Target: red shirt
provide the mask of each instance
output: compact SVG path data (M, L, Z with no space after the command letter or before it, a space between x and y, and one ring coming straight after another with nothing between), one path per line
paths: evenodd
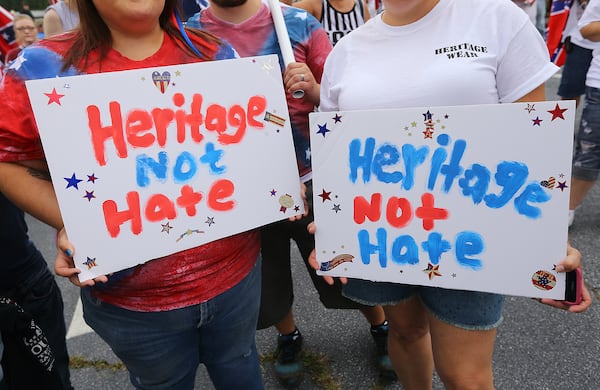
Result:
M260 247L260 238L258 232L253 230L154 260L110 276L108 285L98 284L93 290L93 294L104 301L127 309L146 312L171 310L204 302L228 290L237 284L249 273L256 261ZM4 96L2 114L0 118L0 161L20 161L44 158L42 147L25 86L24 80L86 73L88 74L196 62L200 60L182 50L173 39L166 35L162 47L152 56L142 61L132 61L112 49L99 65L96 52L88 57L88 65L82 69L70 69L65 72L61 71L63 55L72 44L73 34L66 34L66 40L43 40L23 50L23 62L16 61L8 68L0 86L0 95ZM230 46L223 45L216 48L215 59L232 58L233 52ZM131 256L135 256L135 247L131 247Z

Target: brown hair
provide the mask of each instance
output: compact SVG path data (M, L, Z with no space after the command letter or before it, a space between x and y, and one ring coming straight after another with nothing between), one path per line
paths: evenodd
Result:
M112 46L112 39L110 31L91 0L72 0L79 15L80 23L74 32L75 36L73 44L65 54L64 58L63 71L71 66L87 66L88 56L95 50L99 51L98 61L101 62ZM208 32L192 29L186 29L192 34L191 39L202 56L198 56L195 52L186 42L174 19L175 13L179 6L178 0L165 0L165 6L159 18L159 23L161 27L169 36L173 37L179 46L189 54L206 60L213 59L220 43L219 39ZM69 39L70 34L56 37L58 39Z

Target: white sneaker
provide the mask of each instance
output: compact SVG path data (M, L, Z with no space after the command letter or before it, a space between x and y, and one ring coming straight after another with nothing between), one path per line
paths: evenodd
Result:
M570 227L573 223L574 222L575 210L569 210L568 217L568 226Z

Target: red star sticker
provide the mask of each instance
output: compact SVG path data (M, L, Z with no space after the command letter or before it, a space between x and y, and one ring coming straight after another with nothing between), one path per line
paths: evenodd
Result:
M51 93L44 93L49 99L47 104L49 105L53 103L58 103L56 104L61 105L60 100L61 98L65 96L66 95L60 94L59 95L54 87Z
M322 198L323 202L325 202L327 200L331 200L330 196L331 192L326 192L324 188L321 195L317 195Z
M433 131L431 128L426 128L426 129L424 132L423 130L424 138L425 139L429 138L432 139Z
M532 120L533 122L534 127L535 125L540 126L542 121L544 121L538 117L536 117L536 118Z
M567 111L567 108L563 109L560 108L558 104L556 104L555 108L552 110L550 110L546 111L552 114L551 122L552 121L557 118L565 119L563 115L564 112Z
M428 275L429 280L431 280L436 276L442 276L442 275L439 271L439 265L437 265L433 266L432 264L428 264L427 268L424 270L422 271Z

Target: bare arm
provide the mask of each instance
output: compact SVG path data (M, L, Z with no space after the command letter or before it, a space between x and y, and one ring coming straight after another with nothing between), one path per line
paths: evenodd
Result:
M322 8L322 4L320 0L301 0L292 4L295 7L300 8L305 10L311 14L319 21L321 20Z
M43 21L43 30L45 37L49 37L63 32L64 29L61 21L59 16L55 10L51 9L44 14Z
M58 230L63 227L63 222L59 209L57 200L45 162L41 160L33 160L15 163L0 162L0 191L4 194L16 205L36 218Z
M595 21L588 24L582 28L580 30L582 36L587 39L596 42L600 41L600 21Z

